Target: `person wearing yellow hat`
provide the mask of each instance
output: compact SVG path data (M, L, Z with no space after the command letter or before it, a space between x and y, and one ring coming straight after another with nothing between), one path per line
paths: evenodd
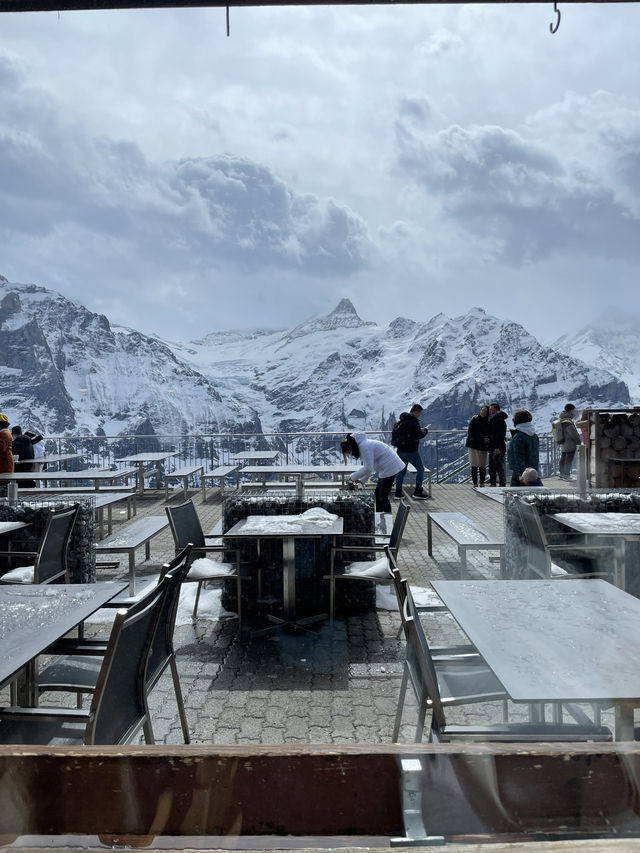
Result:
M6 414L0 413L0 474L5 473L13 473L14 469L14 465L12 445L13 437L9 427L9 420ZM6 481L4 481L2 490L6 491Z

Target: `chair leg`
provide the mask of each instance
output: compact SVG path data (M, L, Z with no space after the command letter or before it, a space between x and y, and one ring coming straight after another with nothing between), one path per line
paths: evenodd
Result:
M428 699L425 695L420 702L418 712L418 716L414 741L416 743L420 743L423 737L425 720L427 708L427 703Z
M190 744L190 737L184 704L175 657L172 655L170 662L171 671L178 710L185 744Z
M148 712L143 725L143 732L146 745L153 745L155 741L150 718Z
M240 572L238 566L237 585L237 602L238 624L239 630L241 635L242 629L242 613L241 590L241 579Z
M198 608L201 589L203 582L202 580L197 583L197 589L194 607L192 617L194 620L197 619L197 612Z
M392 743L397 743L404 707L407 686L408 684L408 669L405 663L398 700L398 704L394 724L394 728L392 738Z

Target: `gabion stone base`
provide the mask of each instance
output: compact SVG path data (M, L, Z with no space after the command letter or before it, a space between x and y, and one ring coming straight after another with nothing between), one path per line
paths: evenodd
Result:
M338 492L325 496L310 496L299 499L291 495L277 495L257 496L239 495L227 498L223 504L222 529L224 533L238 522L251 515L297 515L313 507L320 507L343 518L345 535L342 539L342 545L359 545L358 540L348 538L348 533L364 533L373 534L375 526L374 495L368 492ZM319 540L307 541L300 540L296 544L296 590L297 612L300 617L329 610L329 582L323 578L329 573L329 536ZM282 546L279 540L262 540L258 559L256 541L241 542L240 547L241 565L250 578L243 582L243 608L254 609L257 598L257 564L262 568L262 600L268 602L269 611L277 614L282 601ZM375 609L375 585L355 581L336 584L336 608L350 613ZM225 609L235 612L235 583L229 582L223 590L222 604ZM374 552L364 550L349 556L351 560L366 560L375 558Z
M25 565L33 565L33 556L20 557L19 551L37 551L47 520L50 510L62 509L78 503L80 507L68 546L68 564L71 583L92 583L96 581L95 556L93 546L95 533L94 524L94 501L88 497L71 502L52 499L42 500L19 500L15 505L0 504L0 521L24 521L31 526L13 532L6 537L16 554L3 562L0 574L10 569Z

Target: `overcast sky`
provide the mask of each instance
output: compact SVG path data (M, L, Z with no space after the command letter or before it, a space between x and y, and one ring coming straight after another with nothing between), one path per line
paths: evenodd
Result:
M441 311L453 317L475 306L521 323L545 340L589 322L609 303L639 314L640 208L640 5L561 5L560 30L552 36L553 5L300 7L231 9L231 38L226 38L224 9L181 9L0 15L0 275L55 289L120 323L176 340L190 340L213 330L244 327L286 327L331 310L342 296L349 296L364 319L385 323L399 315L422 321Z

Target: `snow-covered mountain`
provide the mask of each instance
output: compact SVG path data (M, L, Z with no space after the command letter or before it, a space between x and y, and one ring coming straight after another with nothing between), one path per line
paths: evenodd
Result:
M568 353L590 364L596 364L618 377L628 385L633 406L640 405L640 323L638 318L609 307L597 321L583 328L575 334L562 336L551 345L556 349Z
M2 411L9 414L12 422L26 424L49 433L101 434L148 433L150 425L157 432L215 432L247 429L259 426L255 412L237 404L231 397L224 401L212 382L188 365L180 361L162 341L125 328L111 326L106 316L96 314L56 293L34 285L11 284L0 276L0 396Z
M170 343L110 324L107 318L40 286L10 284L0 277L0 407L11 419L57 435L62 432L87 434L162 433L237 431L303 431L386 428L412 401L420 401L426 410L423 420L434 428L463 428L482 402L497 399L507 412L523 406L532 410L541 430L569 398L577 405L628 406L630 394L619 373L592 366L573 356L542 345L520 325L489 316L480 307L453 319L440 314L425 322L400 317L383 327L361 319L352 303L344 298L328 316L314 318L289 330L214 331L198 342Z
M626 385L610 373L542 345L519 324L498 320L479 308L452 319L441 314L423 323L400 317L383 327L361 320L351 302L345 299L326 317L307 322L290 331L217 334L187 345L172 346L176 355L220 386L223 375L239 400L258 409L264 430L338 430L348 428L378 429L386 426L414 400L420 401L426 410L422 421L439 428L462 428L484 400L497 400L509 412L521 407L532 409L542 430L570 398L581 405L628 405L629 397Z

